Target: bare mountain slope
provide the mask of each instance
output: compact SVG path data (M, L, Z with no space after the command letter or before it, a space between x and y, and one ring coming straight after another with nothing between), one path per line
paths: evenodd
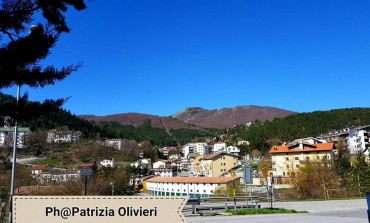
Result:
M260 106L238 106L233 108L228 108L209 110L197 107L190 107L185 109L185 110L174 115L171 116L186 123L194 125L213 128L228 128L232 127L237 124L245 124L252 121L257 120L263 121L268 120L272 120L275 118L281 118L287 116L291 114L295 114L295 112L272 107Z
M120 114L117 114L104 116L84 115L79 115L80 118L90 121L96 121L94 122L104 121L108 122L113 121L117 122L123 125L131 125L135 127L138 127L143 124L144 121L149 119L150 120L153 127L160 128L164 128L167 130L171 129L190 128L196 128L196 127L171 117L163 117L152 115L147 114L131 113L124 113Z
M79 117L90 121L114 121L124 125L131 125L135 127L142 125L145 120L150 119L153 127L163 128L167 130L174 129L188 128L195 129L202 129L202 127L215 128L219 128L219 129L232 127L236 124L245 124L251 121L258 120L262 121L269 120L276 118L279 118L296 113L291 111L271 107L251 106L236 106L238 107L209 110L197 107L191 107L187 108L183 111L169 117L162 117L154 115L134 113L126 113L103 116L85 115L79 115Z

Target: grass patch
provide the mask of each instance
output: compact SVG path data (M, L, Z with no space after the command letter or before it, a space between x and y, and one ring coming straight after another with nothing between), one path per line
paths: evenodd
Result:
M300 213L309 213L306 211L297 211L292 209L274 208L273 209L267 208L256 209L250 208L244 208L242 209L236 209L238 210L230 209L226 210L226 213L230 213L233 215L246 215L265 214L283 214Z
M48 164L49 165L54 166L60 162L61 160L58 158L48 158L44 160L40 160L33 162L33 164L38 165L44 165Z

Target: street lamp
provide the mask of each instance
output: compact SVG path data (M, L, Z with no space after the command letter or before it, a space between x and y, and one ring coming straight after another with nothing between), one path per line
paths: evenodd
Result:
M9 219L9 223L12 223L12 214L13 210L12 209L12 205L15 188L15 179L16 167L16 163L18 135L18 122L17 117L15 117L14 133L13 138L13 149L12 168L11 183L10 198ZM20 95L20 84L18 84L17 89L17 99L16 103L17 107L16 109L18 110L19 99ZM16 116L17 116L18 115L18 111L16 111Z
M16 164L16 155L17 151L18 133L18 109L20 94L21 84L18 82L17 86L16 111L14 127L13 144L13 149L12 168L11 182L10 201L9 221L9 223L12 223L12 211L13 213L12 206L12 201L14 194L15 188L15 184ZM30 28L29 34L30 34L35 30L37 26L33 25Z

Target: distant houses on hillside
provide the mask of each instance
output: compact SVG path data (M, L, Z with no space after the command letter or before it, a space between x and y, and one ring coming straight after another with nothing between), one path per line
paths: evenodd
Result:
M47 142L50 143L71 143L80 141L82 134L82 132L80 131L72 131L70 130L66 127L59 129L53 129L48 131L47 136Z

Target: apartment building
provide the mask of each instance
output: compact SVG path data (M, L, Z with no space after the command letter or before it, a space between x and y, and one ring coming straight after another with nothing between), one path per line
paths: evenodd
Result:
M213 146L213 152L217 152L223 149L224 148L226 148L226 143L222 141L220 141L216 142Z
M368 156L369 156L369 147L370 125L366 125L368 126L363 126L357 127L347 128L340 130L335 130L321 135L316 138L321 139L328 141L326 142L333 142L338 149L340 147L347 148L351 155L355 155L361 152Z
M80 141L82 134L82 132L80 131L73 131L67 129L67 128L64 128L60 129L53 129L48 131L47 140L48 143L69 143L76 142Z
M275 176L287 177L296 175L300 167L308 162L327 162L331 163L333 159L335 151L334 143L321 143L311 144L302 142L300 143L290 144L282 146L274 146L268 151L271 156L272 166L272 170L273 171L269 172Z
M9 147L13 146L14 140L14 127L5 126L0 128L0 146L9 146ZM27 141L28 137L31 132L30 128L26 127L19 127L18 130L17 144L18 148L25 148L27 145Z
M199 174L200 176L211 177L217 177L222 175L226 173L231 169L238 165L238 156L224 152L218 152L216 153L207 155L202 157L199 161Z
M200 155L204 155L209 153L209 151L207 143L187 143L182 149L182 151L184 155L184 157L186 157L191 153L196 153Z

